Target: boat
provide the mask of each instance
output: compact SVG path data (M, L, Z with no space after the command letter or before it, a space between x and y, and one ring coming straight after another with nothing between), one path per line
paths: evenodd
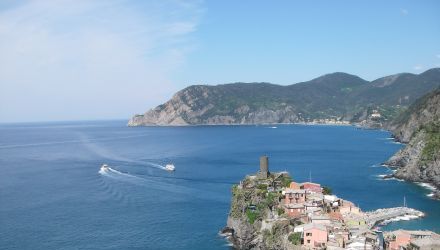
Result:
M165 170L170 171L175 171L175 166L172 164L168 164L165 166Z
M101 171L105 171L109 169L107 168L109 168L107 164L103 164L100 169Z

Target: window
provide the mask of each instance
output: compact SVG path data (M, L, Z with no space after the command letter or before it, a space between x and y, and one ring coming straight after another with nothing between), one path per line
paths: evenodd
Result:
M310 240L307 240L307 243L310 243Z
M312 233L306 233L306 236L312 236Z

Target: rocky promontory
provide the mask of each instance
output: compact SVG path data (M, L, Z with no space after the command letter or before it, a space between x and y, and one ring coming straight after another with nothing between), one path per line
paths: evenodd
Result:
M385 164L396 170L392 177L394 177L414 182L420 182L432 184L440 190L440 88L417 101L406 111L399 116L393 123L389 125L390 129L397 140L407 144L386 162ZM438 198L440 197L440 191L433 194Z
M397 207L365 212L351 202L333 195L330 188L324 187L317 183L308 182L300 183L294 182L288 172L269 172L268 163L268 157L264 156L260 158L260 172L246 176L239 184L233 185L231 204L226 226L220 233L230 241L236 249L280 250L309 249L379 249L387 244L399 244L403 247L411 242L396 241L395 237L391 237L385 241L384 236L381 231L377 231L376 228L394 221L416 219L425 215L420 211L406 207ZM439 237L434 232L432 237Z

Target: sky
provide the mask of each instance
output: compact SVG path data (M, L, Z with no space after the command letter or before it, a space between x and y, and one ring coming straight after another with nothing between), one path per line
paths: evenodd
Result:
M302 1L257 1L243 0L205 1L159 0L155 1L95 0L46 0L24 1L2 0L0 4L0 122L24 122L78 120L129 119L133 114L142 113L170 99L176 91L194 84L218 84L236 82L268 82L285 85L310 80L324 74L335 72L346 72L370 80L401 72L419 73L434 67L440 67L440 1L381 1L318 0Z

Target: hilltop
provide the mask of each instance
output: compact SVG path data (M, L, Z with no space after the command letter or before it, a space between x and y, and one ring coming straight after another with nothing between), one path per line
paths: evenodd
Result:
M398 114L417 99L440 86L440 68L436 68L417 75L405 73L388 76L369 82L357 76L339 72L325 75L309 81L285 86L268 83L235 83L212 86L206 85L194 85L177 92L170 100L143 114L139 114L130 119L128 126L173 125L233 124L255 124L317 122L356 123L361 122L380 125L395 118Z

